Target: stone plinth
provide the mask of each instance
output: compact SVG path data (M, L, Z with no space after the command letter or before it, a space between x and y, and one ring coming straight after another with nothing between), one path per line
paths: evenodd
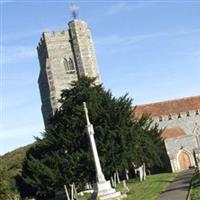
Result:
M116 192L116 190L111 187L110 181L106 181L104 175L102 171L100 162L99 158L95 141L94 136L94 130L93 126L90 122L88 112L87 107L85 102L83 102L85 114L86 116L87 125L86 128L90 141L90 143L93 155L95 167L96 169L96 182L93 186L93 189L94 191L91 199L94 200L120 200L121 198L121 194L120 192Z
M106 181L104 182L99 182L94 184L93 188L94 190L91 200L119 200L123 198L121 198L121 194L120 192L116 192L116 190L111 187L110 181Z

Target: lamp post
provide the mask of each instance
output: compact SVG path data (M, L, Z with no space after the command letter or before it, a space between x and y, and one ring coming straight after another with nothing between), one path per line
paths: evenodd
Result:
M93 155L96 172L96 182L93 186L94 191L92 196L92 200L97 200L95 199L104 200L120 200L121 198L121 194L120 192L116 192L111 186L110 181L106 181L103 173L102 170L99 158L95 141L94 136L94 131L93 126L90 122L88 112L88 110L85 102L83 102L84 109L87 123L86 129L88 134L92 151Z

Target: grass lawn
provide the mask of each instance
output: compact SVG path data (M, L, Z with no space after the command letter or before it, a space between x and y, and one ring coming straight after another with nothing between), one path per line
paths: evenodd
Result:
M131 180L127 182L127 186L128 186L130 191L129 192L127 197L126 200L155 200L156 198L159 194L161 192L165 189L172 179L173 180L177 175L178 174L168 173L164 173L162 174L152 175L148 176L146 181L140 182L137 180ZM89 195L86 195L82 197L79 197L79 200L87 200L89 197ZM117 191L123 191L123 187L120 183L117 187Z
M192 188L191 195L191 200L200 200L200 174L196 174L193 178L192 183L192 187L191 190Z

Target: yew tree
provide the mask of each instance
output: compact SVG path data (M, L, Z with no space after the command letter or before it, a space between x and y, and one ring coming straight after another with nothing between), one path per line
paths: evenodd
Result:
M94 127L96 143L104 175L109 179L117 169L122 177L126 169L130 169L132 161L138 165L145 162L150 167L161 164L162 144L160 137L160 132L157 126L152 124L151 118L143 116L141 119L135 119L132 107L132 100L127 94L118 98L114 97L109 90L105 90L102 85L95 85L95 79L86 77L82 77L77 81L72 83L71 89L63 90L60 101L60 107L49 121L49 126L33 146L27 153L23 165L22 178L20 184L21 192L22 196L33 196L39 199L44 199L50 196L53 196L56 190L62 190L64 184L69 186L73 182L81 190L87 182L95 182L95 169L88 136L85 130L86 122L83 106L83 102L87 103L90 120Z

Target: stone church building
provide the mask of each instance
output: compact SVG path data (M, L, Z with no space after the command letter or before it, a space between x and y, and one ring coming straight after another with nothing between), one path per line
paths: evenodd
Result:
M58 99L60 99L61 91L70 87L70 82L78 80L78 77L83 76L96 77L96 82L97 84L101 82L98 68L90 29L88 27L86 22L82 20L73 20L68 23L68 29L66 30L55 32L45 32L43 33L37 48L39 61L40 65L40 72L38 80L39 87L42 104L41 108L45 125L45 127L48 123L48 118L52 116L57 108L59 107Z
M70 88L70 83L82 76L96 77L96 84L101 83L100 78L91 32L86 22L82 20L78 20L74 19L68 23L68 29L58 32L45 32L43 33L37 48L40 67L40 72L38 80L42 104L41 108L45 125L46 127L48 124L48 118L53 115L55 111L59 106L58 99L60 98L61 92L64 89ZM196 165L194 154L194 152L198 152L198 148L200 148L200 96L196 96L187 98L156 103L136 106L136 115L140 116L144 113L149 113L153 119L154 123L158 123L159 127L163 129L162 137L165 141L166 150L170 159L172 170L174 172L180 171Z
M177 172L188 169L191 166L195 166L197 165L196 161L195 156L198 157L198 153L200 146L200 96L191 97L161 102L155 103L136 106L135 114L138 118L144 113L149 113L153 120L153 123L157 123L159 128L163 130L161 136L164 140L166 149L170 160L171 166L173 172Z

